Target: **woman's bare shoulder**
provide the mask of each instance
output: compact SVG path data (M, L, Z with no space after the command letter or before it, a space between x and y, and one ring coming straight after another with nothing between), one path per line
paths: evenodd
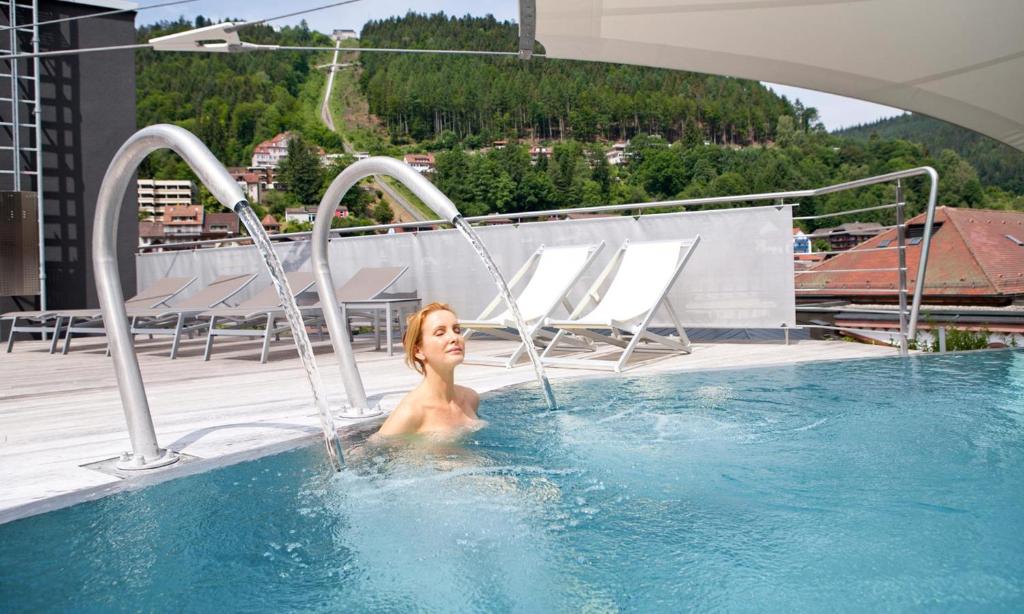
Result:
M457 391L462 398L464 403L475 412L479 405L480 396L475 390L465 386L456 386Z
M399 435L417 432L422 424L424 417L424 404L415 402L414 392L407 395L391 413L381 427L377 434L382 436Z

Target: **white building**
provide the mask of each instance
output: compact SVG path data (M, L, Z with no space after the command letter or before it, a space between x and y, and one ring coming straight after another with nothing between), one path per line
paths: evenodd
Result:
M608 164L613 165L621 165L626 163L627 159L625 151L628 145L628 142L616 142L605 155Z
M337 41L352 40L358 40L358 35L354 30L348 29L335 29L332 33L331 38Z
M436 166L436 162L434 156L429 153L424 154L406 154L403 159L405 163L421 174L426 174L433 173Z
M286 209L285 214L285 222L313 223L316 218L317 206L304 206L306 207L290 208Z
M252 167L263 167L276 168L279 164L281 160L287 157L288 145L291 135L288 131L277 135L257 145L253 152L252 161Z
M149 218L163 218L165 207L176 205L190 205L194 202L195 185L189 180L137 179L137 194L139 210Z

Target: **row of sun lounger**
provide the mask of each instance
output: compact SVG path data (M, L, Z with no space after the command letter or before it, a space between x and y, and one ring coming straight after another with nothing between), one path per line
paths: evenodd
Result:
M126 310L130 320L132 334L167 335L172 337L170 357L176 358L182 335L191 335L198 331L206 331L207 336L204 359L209 360L215 337L236 336L263 338L260 360L266 363L270 340L288 328L280 325L285 318L276 289L270 284L246 300L234 305L229 303L257 277L253 274L234 274L219 277L204 288L183 299L174 300L195 282L194 278L169 277L161 279L126 301ZM62 354L68 354L73 336L105 334L102 311L98 309L8 312L0 316L11 321L12 325L6 352L12 351L17 332L52 334L50 352L55 353L59 337L64 339ZM335 290L340 302L371 302L385 296L385 292L406 271L408 267L372 267L362 269L346 283ZM311 272L294 272L286 275L294 298L313 288L315 282ZM316 303L301 309L305 321L316 322L319 317L320 304Z
M469 355L466 362L512 367L525 355L529 342L543 349L542 361L549 365L623 370L642 340L650 343L644 351L689 353L691 343L667 295L700 242L700 236L691 239L660 241L625 241L575 306L568 301L572 290L604 247L603 243L537 249L509 282L527 329L525 339L519 335L511 314L498 295L476 319L461 321L468 337L479 332L520 342L510 353L489 356ZM234 307L228 303L254 281L255 274L223 275L204 288L183 299L173 300L195 281L190 278L164 278L126 302L132 334L171 335L170 357L175 359L182 335L206 330L205 360L209 360L216 337L262 338L261 362L266 362L271 338L288 329L275 289L270 285ZM50 349L54 353L59 335L64 334L63 354L68 352L73 335L105 333L99 309L43 312L12 312L0 316L13 321L6 351L11 352L16 332L53 333ZM408 267L364 268L334 292L342 305L371 302L386 297L386 291L404 274ZM288 283L295 297L314 287L312 273L296 272L288 274ZM670 319L675 334L663 335L650 331L652 319L660 308ZM320 302L300 308L304 321L323 328ZM597 342L622 349L614 360L594 360ZM561 305L569 317L552 317ZM589 357L559 355L567 351Z
M467 362L511 367L526 353L526 342L533 343L543 349L542 362L547 365L622 371L642 340L653 343L644 351L689 353L690 344L683 327L667 295L701 240L697 236L691 239L660 241L625 241L575 306L569 302L570 292L603 248L605 243L538 249L509 281L530 339L507 333L516 326L508 309L494 315L503 304L500 297L491 302L478 319L461 321L469 337L475 331L484 331L492 335L522 341L511 353L498 356L467 356ZM660 307L666 311L675 330L675 335L660 335L649 330L653 318ZM598 347L595 342L622 348L615 360L595 359ZM560 305L570 314L567 318L551 317ZM566 350L573 351L585 358L559 356Z

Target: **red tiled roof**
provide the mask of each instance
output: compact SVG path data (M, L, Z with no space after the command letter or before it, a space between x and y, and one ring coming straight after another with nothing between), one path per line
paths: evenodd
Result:
M1007 297L1024 294L1024 248L1005 237L1008 234L1024 240L1024 212L938 207L934 224L942 224L933 235L923 296ZM895 229L890 229L852 249L822 263L811 270L816 272L798 275L796 282L797 289L816 289L820 292L801 291L799 297L826 296L886 296L877 292L859 292L863 290L891 290L894 297L898 288L898 275L897 271L832 273L831 270L897 268L897 251L866 251L888 241L894 246L897 238ZM923 244L907 245L906 253L908 285L913 290ZM926 216L922 214L908 221L908 226L923 225Z
M139 221L138 229L140 238L163 238L164 236L163 223L159 221L147 220Z
M164 208L163 221L164 225L193 225L202 223L203 215L203 207L200 205L170 205ZM186 217L191 218L188 220L173 220L174 217Z
M435 159L433 155L429 153L425 154L406 154L404 157L404 161L409 164L418 163L434 165L435 163Z
M211 232L211 226L216 225L226 225L230 234L239 234L239 217L234 213L224 212L222 213L206 213L204 223L204 232Z
M254 151L265 151L270 148L277 147L285 147L292 133L288 132L284 132L276 135L270 139L264 141L257 145Z
M280 223L270 214L266 214L261 221L261 225L265 227L280 227Z

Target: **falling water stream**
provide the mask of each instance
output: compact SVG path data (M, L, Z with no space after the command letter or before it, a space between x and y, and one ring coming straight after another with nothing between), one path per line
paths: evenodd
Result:
M335 471L341 471L343 460L342 450L324 392L323 383L312 350L303 320L287 282L284 270L259 219L248 204L244 201L235 206L235 211L248 231L264 260L275 288L279 296L292 332L294 341L307 375L323 429L328 456Z
M534 368L537 379L542 389L549 409L557 409L557 404L554 395L530 335L521 315L516 302L509 289L507 284L483 243L465 220L460 215L452 220L453 225L458 229L469 242L478 254L497 285L512 315Z

